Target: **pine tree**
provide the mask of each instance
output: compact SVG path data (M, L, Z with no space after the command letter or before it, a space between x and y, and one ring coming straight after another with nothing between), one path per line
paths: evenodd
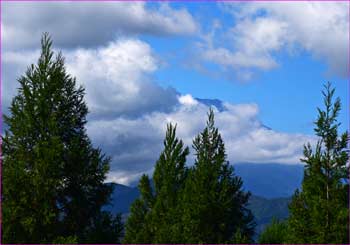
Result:
M183 214L182 219L183 229L181 242L188 243L225 243L234 241L239 236L240 240L250 241L254 232L254 226L253 217L250 211L246 208L250 193L245 193L242 189L243 182L240 177L234 175L234 170L226 159L225 146L220 134L214 124L214 113L211 109L208 115L207 125L203 132L196 137L193 143L193 147L196 153L196 160L193 168L189 172L182 198L183 206Z
M122 236L123 231L122 218L121 214L113 215L106 211L101 211L98 215L93 221L93 225L89 227L86 233L85 242L88 243L97 244L101 243L110 244L120 243L120 240Z
M154 197L152 191L151 184L148 175L143 175L140 180L138 187L140 191L140 197L134 201L130 209L130 215L127 220L125 229L126 231L123 243L129 244L133 243L134 244L141 243L145 244L152 243L153 237L153 230L151 226L150 212L153 206L154 201Z
M51 47L52 43L48 34L44 34L41 42L42 50L37 65L31 65L23 77L18 78L19 86L18 93L12 101L9 116L4 116L4 121L8 128L3 139L3 243L49 243L55 240L64 240L86 242L87 232L92 230L94 225L101 216L101 206L107 202L112 189L104 183L110 160L102 154L100 150L93 147L86 133L85 127L88 110L84 100L84 89L80 87L76 88L76 80L66 73L64 59L60 52L54 59Z
M155 230L155 235L152 243L175 243L182 242L178 240L178 233L181 225L180 214L181 210L178 209L181 205L180 195L183 189L186 176L186 169L185 165L187 156L189 153L189 148L184 146L183 142L176 137L176 126L169 124L167 128L166 136L164 142L164 149L159 158L156 164L153 176L155 192L155 199L154 206L152 210L152 223Z
M286 221L280 221L276 219L273 219L270 225L265 228L265 229L260 235L258 240L259 244L281 244L285 243L288 239L289 232L288 231L288 225Z
M164 149L156 163L155 170L153 174L154 187L152 191L150 180L147 176L142 176L139 186L141 193L141 197L132 204L131 213L126 226L126 235L124 241L126 243L175 243L180 241L176 240L177 229L181 226L178 206L180 203L179 197L186 177L186 157L189 153L188 147L184 147L183 142L176 137L176 126L168 124L164 144Z
M290 232L293 235L290 242L297 243L349 243L349 229L348 225L349 219L349 205L348 201L349 193L349 166L346 165L349 158L349 152L347 148L348 138L348 132L338 135L338 129L340 125L337 120L341 107L340 99L338 97L333 103L333 98L335 90L329 82L323 91L325 110L318 108L318 117L315 123L315 132L319 139L314 150L309 143L304 148L304 158L301 160L306 163L304 173L304 177L301 191L296 192L289 207L290 211L289 225L291 229Z

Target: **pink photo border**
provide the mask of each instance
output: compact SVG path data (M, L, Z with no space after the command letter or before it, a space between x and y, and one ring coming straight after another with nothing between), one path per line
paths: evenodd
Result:
M136 2L183 2L181 3L190 2L248 2L349 2L348 9L349 16L348 22L350 26L350 0L0 0L0 132L2 133L3 128L2 99L2 24L2 2L73 2ZM2 244L2 186L2 138L0 138L0 245ZM348 99L347 104L348 108L347 111L349 116L350 114L350 28L348 30L348 79ZM348 132L350 132L350 116L349 117L348 128ZM350 140L348 143L348 148L350 151ZM97 245L95 244L84 244L87 245ZM103 245L113 245L111 244L100 244ZM138 244L141 245L149 245L147 244ZM348 162L350 165L350 158ZM215 245L213 244L206 244L209 245ZM349 219L349 225L350 223L350 217ZM164 243L159 245L165 245ZM349 202L350 205L350 199Z

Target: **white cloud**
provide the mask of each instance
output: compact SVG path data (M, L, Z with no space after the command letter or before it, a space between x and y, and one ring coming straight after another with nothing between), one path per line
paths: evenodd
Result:
M192 95L188 94L184 95L179 96L179 101L182 105L189 106L197 105L198 103L198 101L193 98Z
M56 44L62 47L92 46L101 45L122 35L129 35L146 34L159 36L176 35L188 35L197 32L198 27L190 13L185 8L177 9L172 8L167 4L160 4L152 8L148 7L146 3L142 2L106 2L102 3L80 2L27 2L23 3L7 2L2 4L2 29L3 47L10 49L16 49L31 48L35 47L40 37L43 32L50 32L54 38Z
M90 109L92 118L101 117L113 118L118 116L131 117L135 117L151 111L170 111L178 103L176 91L170 88L166 89L162 88L151 80L151 73L158 69L158 62L154 55L150 46L146 43L136 39L120 39L98 48L69 50L63 51L66 60L67 72L77 78L77 82L86 88L86 100ZM3 64L5 72L3 78L3 86L5 91L4 98L5 103L2 105L6 108L9 104L9 101L15 93L15 88L17 84L16 78L25 73L25 67L31 63L35 63L35 59L39 56L39 51L17 52L10 51L3 54L4 59Z
M163 89L155 83L151 81L149 75L158 68L158 61L154 56L150 46L146 43L135 39L126 39L113 42L107 46L96 49L79 49L73 52L67 53L67 66L70 73L77 77L77 80L82 82L86 89L86 97L90 108L93 113L98 116L114 117L118 115L131 116L136 116L154 110L166 111L171 109L177 102L175 89Z
M217 48L212 46L208 49L203 50L203 55L204 59L226 66L236 69L243 68L257 68L263 70L268 70L278 66L271 54L271 52L279 50L287 41L283 39L286 34L286 23L281 22L264 18L259 18L253 21L251 20L244 20L231 29L228 35L230 39L230 42L234 43L234 51L230 51L230 49L221 47Z
M2 74L1 80L2 92L1 96L2 112L6 113L11 101L12 97L14 96L19 85L17 81L20 75L23 75L27 67L36 60L39 56L39 52L37 51L26 52L22 53L18 52L10 52L12 51L6 52L6 51L2 53L2 71L1 76Z
M348 36L349 22L348 3L303 2L293 3L278 2L272 3L255 2L253 3L225 3L220 5L224 10L230 12L235 22L234 26L221 31L226 32L225 40L218 41L208 40L208 36L205 36L201 51L203 55L204 60L213 62L227 68L233 69L239 73L241 69L250 69L248 79L252 77L251 74L252 70L269 70L278 66L278 62L276 61L275 54L284 50L293 55L298 54L298 51L303 50L312 54L314 58L327 64L329 73L343 78L347 77L348 71L348 57L349 49ZM243 75L248 72L244 70ZM217 37L213 35L211 39ZM217 31L218 28L213 28Z
M227 49L223 48L214 48L212 49L208 49L202 53L204 59L221 65L230 67L235 69L244 68L258 68L264 70L268 70L277 66L276 62L268 55L261 57L255 54L248 54L244 52L239 51L237 52L233 52Z
M167 5L161 5L158 11L149 8L143 3L108 3L96 5L89 3L71 5L67 3L26 4L5 3L5 11L5 51L3 55L3 106L8 106L17 86L16 79L19 75L24 74L26 66L36 61L40 51L29 50L25 51L18 48L32 48L36 44L44 27L53 34L54 41L65 47L62 54L66 57L67 71L77 77L77 81L86 87L86 99L92 115L87 126L88 132L94 143L113 158L108 180L126 184L135 181L143 172L151 173L161 149L167 123L172 122L178 124L178 136L190 147L195 136L204 128L209 107L195 99L190 94L180 95L173 89L164 89L154 82L152 74L159 69L160 63L149 44L134 37L116 39L115 35L120 33L135 34L139 33L157 35L180 35L194 33L197 27L189 13L185 10L172 9ZM249 4L242 8L236 25L228 31L227 37L236 46L221 47L215 40L215 35L207 40L207 49L203 49L203 58L230 69L247 69L241 76L248 80L253 72L248 69L270 70L278 65L273 53L298 43L318 58L323 57L333 64L337 58L340 68L343 61L339 52L343 47L343 31L339 31L339 46L330 34L322 40L327 47L332 44L336 50L334 54L316 47L322 44L318 35L301 36L312 32L312 24L305 30L297 25L291 16L281 14L279 8L274 9L266 5ZM226 145L228 157L231 162L273 162L289 164L298 163L301 156L303 143L315 140L311 136L278 132L264 127L259 120L259 110L257 104L237 104L223 103L224 110L216 112L216 121ZM329 23L336 19L338 8L330 10L332 14L326 18ZM256 17L256 12L263 8L269 14ZM101 21L91 20L91 15L100 16ZM316 33L325 26L316 23ZM332 32L337 28L330 24L328 32ZM193 153L189 158L188 164L193 164ZM343 18L340 14L340 25L343 26ZM79 43L82 47L72 50ZM222 28L217 22L214 28ZM33 29L38 25L38 33ZM67 18L55 18L63 15ZM19 15L25 11L27 15ZM304 44L299 41L304 40Z
M139 172L135 173L119 171L111 171L110 170L109 175L106 180L107 184L111 182L126 185L130 185L130 183L133 183L138 182L138 181L141 177L144 174L148 174L149 176L153 173L151 172L147 172L141 173Z
M209 107L197 101L197 104L182 104L175 110L169 113L159 112L154 112L135 119L118 118L109 120L90 122L88 126L88 133L96 144L101 146L109 154L113 156L112 170L108 179L127 184L136 180L144 172L151 173L155 163L162 149L162 142L165 134L166 124L170 122L177 124L177 136L182 139L186 145L191 146L193 138L204 128ZM296 164L300 163L299 159L302 155L303 144L309 141L314 143L314 137L300 134L291 134L279 132L265 128L258 119L258 108L256 104L236 104L224 103L225 111L216 111L215 115L216 123L223 137L227 149L228 159L231 163L247 162L260 163L273 163ZM194 161L193 151L188 159L188 165L192 165ZM118 174L119 171L132 174L128 177Z
M180 95L174 90L163 89L151 80L151 74L160 67L150 46L145 42L135 39L120 39L98 48L71 50L64 51L68 72L77 77L77 81L86 87L86 99L92 115L87 125L87 132L95 145L101 147L106 154L112 156L111 171L107 179L126 184L133 182L143 173L151 173L155 163L161 151L167 123L171 122L178 124L178 136L183 139L186 145L190 146L194 137L204 128L209 107L197 100L190 94ZM228 158L232 163L241 162L273 162L289 164L297 164L301 156L303 144L309 141L313 141L313 137L300 134L288 134L270 130L263 126L259 120L259 112L257 104L238 104L222 103L224 110L216 111L216 123L223 137L227 150ZM22 74L25 67L38 58L38 51L31 52L4 52L4 70ZM16 83L5 76L3 87L8 91ZM194 160L192 153L188 161L189 165L193 164ZM5 98L12 98L9 94ZM4 75L12 73L10 72L5 72Z

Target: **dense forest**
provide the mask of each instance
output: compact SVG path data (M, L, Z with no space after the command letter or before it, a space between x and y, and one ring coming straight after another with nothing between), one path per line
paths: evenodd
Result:
M8 115L3 116L6 129L2 137L2 243L144 243L256 243L349 243L349 164L348 133L338 133L340 124L337 120L341 107L340 98L334 99L335 89L328 82L323 90L324 106L317 109L318 114L314 130L318 140L316 145L305 144L301 161L305 163L302 187L296 190L289 203L289 217L284 220L274 219L256 240L255 236L256 222L248 204L252 194L242 188L243 182L227 159L225 144L215 123L214 109L209 110L206 126L193 140L192 146L195 156L194 164L187 161L190 150L176 134L177 125L168 124L165 136L163 149L158 159L152 176L142 175L138 185L140 195L131 206L129 218L123 223L120 215L115 215L101 208L108 203L114 186L105 183L111 159L93 146L86 131L88 109L84 97L84 88L77 86L75 78L67 74L62 53L55 55L52 50L52 42L48 34L44 34L41 41L41 54L36 65L29 66L25 74L18 79L19 85L17 95L13 98Z

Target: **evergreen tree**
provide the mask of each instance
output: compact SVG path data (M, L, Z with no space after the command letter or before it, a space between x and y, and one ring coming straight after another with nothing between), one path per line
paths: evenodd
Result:
M152 243L174 243L182 242L178 240L178 233L181 225L180 222L181 204L180 195L182 191L186 177L186 169L185 165L187 156L189 153L189 148L184 146L183 142L176 137L176 126L169 124L167 128L166 136L164 142L164 149L159 158L156 164L153 176L155 192L155 199L154 206L152 210L152 223L155 230L155 236Z
M125 229L126 231L123 243L131 244L144 243L142 244L152 243L153 237L153 230L151 226L150 212L153 206L154 201L154 197L152 191L151 184L148 175L143 175L140 180L138 187L140 191L140 197L134 201L130 209L130 215L127 220Z
M93 147L86 133L85 127L88 110L84 100L84 91L82 87L76 88L76 80L66 73L64 59L60 53L54 58L51 48L52 43L48 34L44 34L41 43L42 49L38 64L30 66L24 76L18 79L20 86L17 94L12 101L9 116L4 116L4 121L8 127L3 138L3 243L49 243L55 240L60 240L84 242L96 223L101 217L101 206L107 202L112 189L103 183L111 161L102 154L100 150Z
M104 211L98 213L98 217L93 220L93 225L89 227L88 231L86 232L87 236L79 243L90 243L94 244L103 243L110 244L121 243L120 239L122 236L123 228L121 218L121 214L113 215L111 213Z
M254 232L254 225L252 213L246 208L250 193L245 193L242 189L243 182L240 177L234 175L234 170L226 159L225 147L222 138L214 124L214 113L211 109L208 115L207 125L203 132L196 137L193 143L193 147L196 153L196 160L193 168L189 172L182 198L183 205L182 226L183 224L182 238L181 242L188 243L222 243L231 242L238 238L242 241L250 241Z
M292 236L290 242L297 243L349 243L349 205L348 201L349 193L349 166L346 165L349 158L349 152L347 148L348 138L348 132L338 135L338 129L340 125L337 120L341 107L340 99L333 100L335 90L329 82L323 91L325 110L318 108L318 117L315 123L315 132L319 139L314 150L309 143L304 148L304 158L301 160L306 163L304 173L304 177L301 191L296 191L289 208L290 212L289 225Z
M288 239L289 232L288 231L288 225L286 221L281 221L274 219L273 219L270 225L266 227L264 231L261 233L258 240L259 244L281 244L285 243Z
M149 178L146 176L142 176L139 186L141 193L141 197L135 201L131 208L131 213L126 226L126 235L124 241L126 243L174 243L179 242L176 237L178 227L181 226L178 206L180 203L179 197L186 177L186 166L185 168L186 157L189 153L188 147L184 148L183 142L176 137L176 126L169 124L167 130L164 142L164 148L156 164L153 176L154 185L153 192L152 190Z

